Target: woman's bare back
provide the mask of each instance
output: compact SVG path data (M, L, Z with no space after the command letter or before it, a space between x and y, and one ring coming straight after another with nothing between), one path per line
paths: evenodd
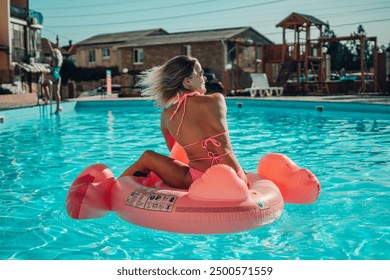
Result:
M166 109L162 113L162 129L166 128L169 132L181 146L184 146L188 157L190 161L189 165L203 172L211 166L211 160L195 160L208 157L208 152L212 152L216 155L226 155L220 158L220 162L233 167L237 172L240 168L239 163L232 152L232 148L227 130L228 128L226 118L226 104L223 95L219 93L215 93L211 95L204 95L186 96L186 103L183 102L176 114L171 121L171 117L177 108L178 103ZM206 149L198 142L213 136L217 136L215 139L221 144L217 146L212 144L208 144Z

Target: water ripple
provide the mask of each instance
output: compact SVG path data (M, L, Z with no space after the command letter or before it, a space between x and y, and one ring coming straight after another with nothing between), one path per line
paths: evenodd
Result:
M112 213L100 219L77 221L68 217L65 208L65 198L70 185L79 172L89 165L98 162L108 165L117 176L147 148L168 154L159 129L159 111L151 109L130 107L123 109L114 108L70 111L58 118L44 115L35 118L11 121L3 124L0 133L0 177L0 259L141 259L145 260L206 259L389 259L389 229L390 213L388 207L389 196L390 142L390 119L386 116L364 114L322 113L299 110L280 110L276 108L260 108L229 111L228 119L233 147L244 169L254 171L260 158L270 152L285 153L301 165L313 171L318 177L322 185L322 194L314 205L286 205L281 219L266 227L246 232L216 235L189 235L163 232L130 225Z

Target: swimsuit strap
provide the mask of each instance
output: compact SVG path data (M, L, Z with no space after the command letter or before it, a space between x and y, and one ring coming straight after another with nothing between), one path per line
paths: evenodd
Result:
M227 133L227 131L220 133L204 139L197 141L194 142L183 146L183 148L194 145L200 143L201 143L201 145L204 149L208 149L207 148L208 143L212 143L214 146L219 147L221 146L221 142L214 138L216 138Z
M207 151L207 155L208 157L193 159L190 161L210 160L211 160L211 166L212 166L219 163L223 158L225 156L232 153L232 151L226 153L221 155L215 154L217 153L211 152L208 148L208 144L210 143L214 145L215 147L219 147L221 146L221 142L216 139L215 138L225 134L228 132L226 131L221 133L220 133L210 137L183 146L183 148L194 145L200 143L202 148L206 151Z
M207 157L194 159L190 161L211 160L211 166L212 166L219 163L223 158L225 156L232 153L232 151L226 153L221 155L219 155L215 153L208 150L208 144L210 143L217 147L221 147L221 142L214 138L223 135L227 133L227 131L220 133L210 137L183 146L183 148L194 145L200 143L201 143L201 147L206 151L207 151ZM183 113L182 114L180 122L177 129L176 135L178 135L183 122L186 111L186 107L187 97L189 96L193 96L197 94L197 92L193 92L189 93L186 93L181 96L178 101L176 109L175 109L170 118L170 122L172 120L179 110L182 104L184 103Z
M226 153L221 155L218 155L210 151L208 151L208 157L199 158L190 160L191 161L212 160L211 161L211 166L218 164L222 161L223 157L232 153L232 151Z
M189 96L193 96L197 94L197 92L194 92L190 93L186 93L182 95L179 99L177 103L178 103L176 108L174 112L172 114L170 118L171 121L176 114L180 108L181 105L184 101L184 107L183 112L179 125L177 129L176 135L178 135L183 122L186 111L186 105L187 97Z

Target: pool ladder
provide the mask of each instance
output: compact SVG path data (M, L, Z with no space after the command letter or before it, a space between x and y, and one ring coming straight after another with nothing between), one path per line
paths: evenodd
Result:
M49 88L50 102L50 113L52 113L53 95L53 82L48 78L44 78L46 79L40 79L38 84L37 101L37 106L40 106L39 102L40 96L43 100L43 89L42 85L46 82L49 84Z

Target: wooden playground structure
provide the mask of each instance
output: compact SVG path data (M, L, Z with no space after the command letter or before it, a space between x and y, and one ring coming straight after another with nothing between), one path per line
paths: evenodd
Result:
M323 37L324 28L327 24L313 16L293 13L275 26L283 28L283 44L267 45L261 47L261 71L267 74L270 84L283 86L285 91L290 92L302 93L315 92L329 93L331 85L338 81L331 81L329 75L330 71L329 58L324 47L325 42L336 42L343 41L358 40L363 47L367 41L374 42L374 65L373 78L370 82L365 79L365 72L364 47L360 48L360 73L359 77L360 81L354 81L355 84L360 82L357 90L359 94L368 91L380 92L378 81L378 64L377 41L376 37L369 37L362 35L356 36L334 37ZM286 30L293 30L294 41L291 43L287 43L286 36ZM313 38L313 31L317 33L317 38ZM345 92L353 89L345 88Z

